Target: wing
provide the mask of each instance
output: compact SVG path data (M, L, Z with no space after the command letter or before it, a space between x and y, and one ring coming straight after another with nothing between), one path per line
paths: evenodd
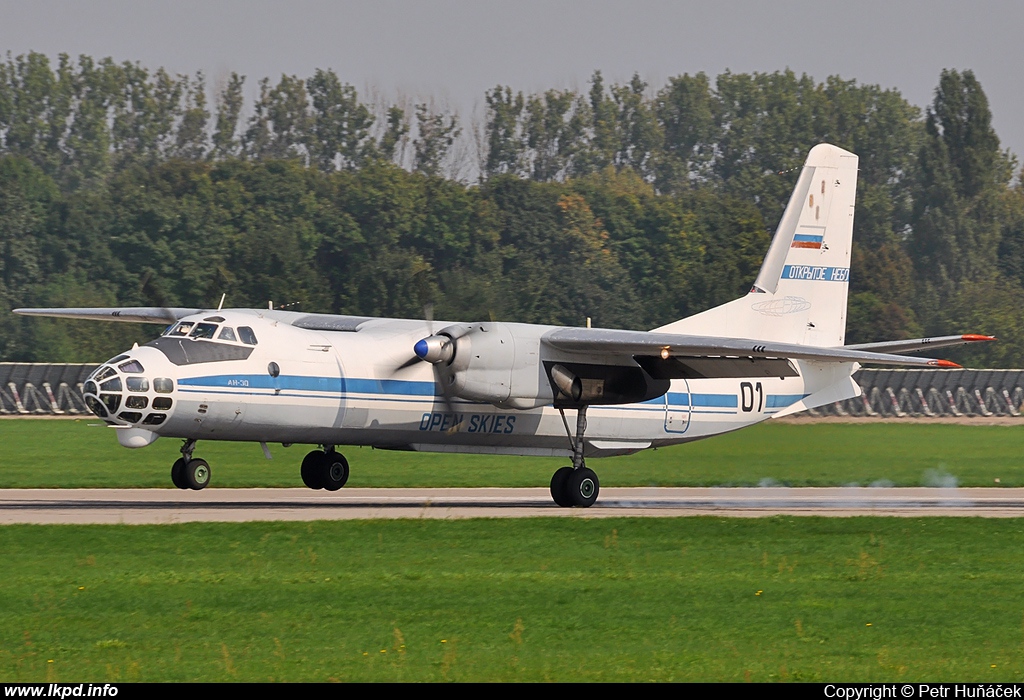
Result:
M50 317L75 319L143 323L152 323L164 325L175 322L183 317L204 312L206 309L163 307L113 307L111 308L24 308L14 309L12 313L28 316Z
M866 351L899 354L937 348L955 346L971 343L995 341L996 337L973 334L966 334L931 338L925 338L906 340L877 342L844 346L848 349L861 350Z
M942 368L959 368L957 364L941 359L910 357L843 347L833 348L742 339L603 329L561 328L544 335L543 342L560 351L603 358L608 362L631 357L655 378L721 378L769 376L798 376L791 360L804 360L827 363L856 363Z

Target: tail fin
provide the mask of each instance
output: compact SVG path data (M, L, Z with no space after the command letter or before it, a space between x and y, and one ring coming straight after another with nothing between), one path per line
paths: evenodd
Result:
M858 160L857 156L833 145L821 144L811 150L751 291L744 297L657 329L666 332L724 337L750 338L795 343L824 347L844 345Z

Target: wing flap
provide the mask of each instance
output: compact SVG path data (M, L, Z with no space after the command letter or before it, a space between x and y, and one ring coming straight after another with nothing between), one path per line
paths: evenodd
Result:
M739 357L669 357L636 355L634 359L653 379L743 378L782 377L798 376L798 372L788 360L783 358Z

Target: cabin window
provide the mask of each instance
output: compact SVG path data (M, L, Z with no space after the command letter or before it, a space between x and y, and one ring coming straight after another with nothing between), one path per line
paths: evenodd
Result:
M258 343L257 339L253 331L250 327L238 327L238 333L240 338L243 343L256 346Z
M103 404L92 396L86 396L85 398L87 406L93 413L102 418L106 418L108 414Z
M121 394L100 394L100 399L111 413L115 412L119 408L121 400Z
M95 375L94 380L100 382L116 374L115 370L111 367L104 367Z
M127 377L126 380L128 391L140 393L149 391L149 380L143 377Z
M237 341L234 330L230 327L225 326L221 330L218 336L218 340L222 340L234 342L238 342Z
M131 409L145 409L148 405L148 398L144 396L128 396L125 402L125 407Z
M172 405L172 399L168 397L155 397L152 405L154 410L166 411L170 409Z
M169 394L173 392L174 386L173 380L169 378L156 378L153 382L154 389L156 393Z
M107 381L102 384L100 388L104 391L110 391L110 392L122 390L122 384L120 378L116 377Z
M204 339L213 339L218 328L216 324L200 323L195 328L190 334L190 337L195 340Z
M118 417L120 419L131 423L135 423L141 420L143 414L136 412L121 412Z

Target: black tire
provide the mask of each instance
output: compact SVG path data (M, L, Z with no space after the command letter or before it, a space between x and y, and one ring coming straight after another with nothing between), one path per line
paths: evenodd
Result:
M302 462L300 471L302 480L305 485L311 489L318 490L323 488L323 474L325 470L323 465L326 460L326 456L324 452L315 450L308 453L304 458Z
M185 460L182 458L178 458L173 464L171 470L171 479L174 486L180 489L188 489L189 487L184 480L184 472Z
M186 463L182 471L183 480L189 489L196 490L202 490L210 483L211 475L210 465L204 460L200 459L193 459Z
M570 499L566 488L569 476L574 472L572 467L567 466L559 469L553 474L550 484L550 491L552 498L557 505L561 507L569 507L573 505Z
M590 507L596 502L599 492L599 481L595 472L585 467L574 471L569 476L566 482L566 492L572 506L581 507Z
M331 451L326 453L321 474L323 488L329 491L335 491L343 487L349 478L349 466L344 456L337 452Z

